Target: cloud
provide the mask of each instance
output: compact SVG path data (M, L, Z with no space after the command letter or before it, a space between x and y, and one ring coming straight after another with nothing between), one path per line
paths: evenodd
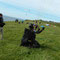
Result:
M60 13L58 13L60 10L60 0L18 0L20 1L16 0L0 0L1 1L12 5L22 7L27 8L31 8L35 9L39 11L43 11L42 10L46 12L52 12L58 14Z
M16 0L0 0L0 2L2 2L10 5L15 7L14 10L15 8L17 12L19 8L20 12L24 13L22 14L26 13L26 12L32 16L33 15L39 17L40 16L43 18L48 18L52 19L52 17L57 17L54 19L60 18L60 0L18 0L20 1ZM16 9L16 7L17 7L17 8ZM12 9L13 9L13 8L12 7ZM26 16L25 15L25 17L26 17ZM32 15L31 15L31 14L32 14Z

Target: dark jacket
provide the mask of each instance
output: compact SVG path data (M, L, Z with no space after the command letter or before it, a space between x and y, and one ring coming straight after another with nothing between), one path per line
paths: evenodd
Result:
M41 31L39 28L39 30L35 32L29 29L25 28L25 29L24 33L23 38L29 40L34 40L36 38L36 34L37 34L41 33L44 29L43 27Z
M6 24L3 22L3 19L4 18L0 17L0 27L2 27Z

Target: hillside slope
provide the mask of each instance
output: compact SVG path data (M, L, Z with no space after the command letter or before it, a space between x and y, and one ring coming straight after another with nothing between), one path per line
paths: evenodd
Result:
M43 22L41 23L43 24L39 24L39 26L44 25L45 27L45 29L41 34L37 34L36 39L41 45L42 47L38 49L34 48L28 49L30 48L22 47L20 46L21 42L21 39L23 35L24 31L24 30L27 26L28 29L28 24L26 24L26 21L24 24L20 24L13 22L5 22L6 24L4 27L4 40L0 40L0 60L60 60L60 26L53 27L53 25L49 26L45 26L45 24L47 23Z

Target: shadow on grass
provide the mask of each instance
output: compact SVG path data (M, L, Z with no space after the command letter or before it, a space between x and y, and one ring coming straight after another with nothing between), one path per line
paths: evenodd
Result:
M39 46L41 47L39 48L44 49L49 49L53 51L59 51L57 49L50 46L48 46L43 44Z

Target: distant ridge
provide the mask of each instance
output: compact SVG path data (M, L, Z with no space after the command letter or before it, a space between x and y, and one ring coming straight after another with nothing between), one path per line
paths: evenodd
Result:
M24 19L18 18L7 16L3 16L4 21L15 21L16 19L21 20L22 20Z

